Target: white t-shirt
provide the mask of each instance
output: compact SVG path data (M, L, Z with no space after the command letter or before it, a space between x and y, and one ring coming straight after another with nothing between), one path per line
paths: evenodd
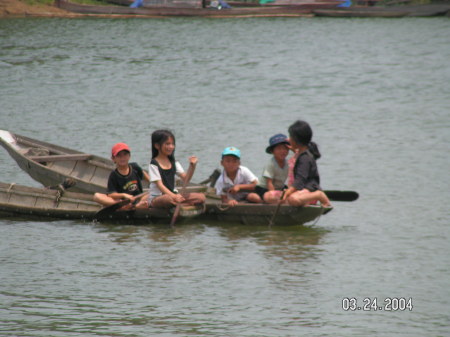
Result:
M223 169L222 172L215 184L216 194L221 196L226 194L229 199L240 200L245 199L249 192L239 192L236 194L230 194L225 191L229 189L236 185L245 184L249 184L258 179L247 167L240 166L237 173L236 177L234 181L230 179Z
M267 188L267 178L271 178L275 189L280 190L285 186L285 183L288 176L288 171L289 167L287 159L285 161L284 166L285 167L281 168L273 156L264 169L259 186Z
M158 166L154 165L155 164L150 164L149 167L150 187L149 185L149 201L158 196L162 195L161 191L158 187L156 183L157 181L161 181L162 179L159 171ZM184 173L184 169L178 161L175 162L176 175L179 176L183 173Z

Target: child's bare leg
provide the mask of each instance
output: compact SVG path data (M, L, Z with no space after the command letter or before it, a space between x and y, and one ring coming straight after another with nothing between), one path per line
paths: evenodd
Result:
M136 209L148 209L149 207L149 203L147 199L143 200L142 200L138 202L135 206Z
M154 198L151 203L151 207L158 208L170 208L174 206L176 204L174 204L172 199L169 195L165 194Z
M326 195L323 191L317 191L315 192L320 192L318 200L320 201L322 206L325 207L330 207L332 206L330 202L330 201Z
M251 203L262 203L262 199L261 198L258 194L254 193L249 193L246 198L247 201Z
M316 200L320 200L320 198L325 194L321 191L315 191L313 192L302 190L301 191L297 191L291 194L288 198L288 203L293 206L302 206L308 203L309 202Z
M101 193L95 193L93 197L93 200L98 203L104 206L109 206L114 204L118 201L114 199L105 194Z
M271 204L277 203L280 201L282 193L282 191L274 190L276 191L269 191L265 193L263 197L264 201L265 202Z
M186 195L184 198L190 200L185 204L190 205L202 204L205 203L206 198L204 194L202 193L197 193L193 192Z

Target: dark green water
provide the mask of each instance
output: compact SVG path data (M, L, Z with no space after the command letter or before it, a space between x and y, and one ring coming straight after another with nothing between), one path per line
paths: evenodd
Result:
M449 212L446 202L449 197L450 91L450 23L448 18L361 19L301 19L166 19L162 20L44 19L0 20L0 128L38 139L106 157L113 143L124 140L131 146L133 159L144 166L149 161L150 133L157 128L171 128L177 136L177 157L185 166L189 155L196 154L201 159L194 180L204 180L219 164L221 149L232 144L243 152L242 163L259 175L268 156L263 152L272 133L286 132L288 125L299 118L310 121L323 156L318 163L324 189L358 190L361 199L352 203L335 203L335 209L316 223L296 228L274 228L201 222L180 226L173 230L165 226L106 225L71 221L41 222L0 218L0 336L448 336L450 296ZM412 310L342 310L343 298L355 298L362 308L367 297L384 307L385 299L412 298ZM3 150L0 159L1 181L37 186Z

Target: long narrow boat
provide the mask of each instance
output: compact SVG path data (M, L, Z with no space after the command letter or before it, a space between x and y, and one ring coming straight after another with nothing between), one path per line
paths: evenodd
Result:
M331 17L344 17L349 18L353 17L358 18L376 17L391 18L398 18L403 17L408 15L408 11L402 11L388 10L381 8L343 8L341 9L321 9L313 10L313 12L316 16Z
M313 0L301 4L291 5L283 5L277 6L273 5L267 6L234 7L220 10L214 8L194 7L166 7L158 6L150 7L132 8L123 6L105 5L107 6L84 5L77 4L64 0L56 0L55 5L62 9L75 13L90 15L130 16L153 17L218 17L275 17L279 16L284 17L289 17L312 16L312 10L320 8L334 8L343 1L337 0L329 0L317 1Z
M57 185L69 178L74 180L75 184L70 191L91 193L100 192L106 192L108 178L111 172L115 167L114 163L109 159L59 146L6 131L0 129L0 143L17 163L21 169L27 173L35 180L45 186L50 186ZM188 186L188 190L193 191L201 191L206 189L206 186L198 186Z
M77 219L94 220L101 206L93 201L90 194L31 187L15 184L0 183L0 216L15 216L36 218ZM234 223L238 222L247 225L268 224L276 210L276 205L252 204L242 204L229 208L223 207L217 200L208 199L205 207L182 207L179 217L181 220L197 217L202 221L212 221L216 220ZM273 225L300 225L314 220L332 209L318 206L297 207L282 205L279 209ZM127 211L117 211L112 213L105 219L100 221L132 221L136 223L169 223L172 216L172 210L150 208L145 210Z

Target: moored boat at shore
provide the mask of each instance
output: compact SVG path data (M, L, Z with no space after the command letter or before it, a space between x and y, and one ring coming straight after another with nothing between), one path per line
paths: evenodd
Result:
M412 5L383 6L361 7L335 8L319 9L315 9L312 11L315 16L331 17L356 18L390 18L413 17L427 17L448 15L450 12L450 3L441 3L432 4Z
M373 17L394 18L398 18L403 17L408 15L408 11L400 11L388 10L380 8L381 9L367 8L343 8L341 9L321 9L313 10L313 12L316 16L331 17Z
M55 5L59 8L75 13L90 15L130 16L143 17L245 17L289 17L312 16L312 10L322 8L334 8L343 1L337 0L330 0L316 1L312 0L304 3L289 5L281 5L257 6L253 5L219 9L210 7L192 7L176 6L166 7L159 5L139 7L140 8L132 8L124 6L106 5L101 6L93 5L83 5L70 2L66 0L56 0Z

